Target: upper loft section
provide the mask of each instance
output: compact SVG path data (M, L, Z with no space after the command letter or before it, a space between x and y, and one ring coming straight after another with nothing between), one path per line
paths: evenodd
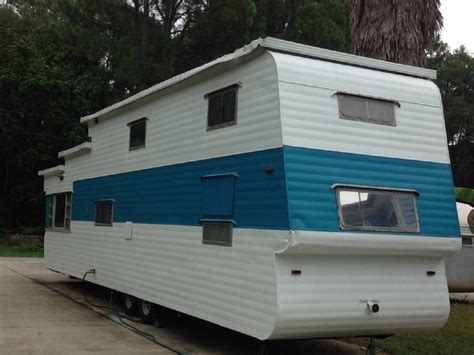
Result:
M320 48L269 37L257 39L230 54L225 55L215 60L159 83L132 96L126 99L116 103L90 115L81 118L81 123L86 123L94 121L124 107L193 78L204 72L217 67L221 67L224 69L250 59L257 56L266 50L283 53L337 63L358 67L427 79L436 79L436 71L427 69L383 61Z
M443 163L449 162L440 91L431 80L436 78L436 71L352 55L267 37L256 40L232 53L160 83L84 118L80 121L88 124L95 150L119 125L121 129L116 135L125 134L123 120L126 124L144 117L149 118L150 129L157 129L158 136L168 128L168 112L172 122L181 122L181 130L192 129L194 142L206 145L208 140L226 142L225 146L205 154L212 156L235 154L286 145L359 154ZM208 94L232 86L238 87L237 121L236 125L212 134L205 127L207 117L205 101L209 98ZM182 140L173 156L181 159L159 159L167 164L204 158L193 149L188 151ZM260 132L260 137L242 146L231 140L237 136L242 137L250 131ZM260 112L251 112L246 106L251 100L254 108L259 107L270 112L276 112L276 116L263 117ZM262 137L264 131L253 125L263 125L270 118L274 136ZM165 137L150 142L158 154L170 149L161 145L167 141ZM276 78L275 96L271 96L262 85L271 82L270 77ZM176 139L175 132L168 131L165 136ZM186 106L188 111L181 113L179 106ZM252 83L253 75L259 82ZM172 112L180 111L179 117ZM265 68L265 79L261 69ZM123 142L119 149L126 147Z
M439 89L429 79L435 78L435 71L346 54L270 38L256 40L232 53L158 84L93 114L82 118L81 122L88 124L91 141L60 153L66 160L64 182L70 184L76 180L212 158L265 150L285 146L292 146L386 157L449 163ZM354 100L373 101L375 109L383 112L389 104L394 119L378 125L371 117L351 119L351 104ZM214 103L230 100L231 114L220 112L214 115Z

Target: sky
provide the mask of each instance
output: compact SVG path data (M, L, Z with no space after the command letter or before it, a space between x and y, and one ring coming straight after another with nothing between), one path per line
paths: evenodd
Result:
M441 0L441 12L444 18L444 25L441 34L441 39L449 45L452 50L457 48L461 45L464 45L469 51L474 53L474 20L473 16L474 12L474 0Z

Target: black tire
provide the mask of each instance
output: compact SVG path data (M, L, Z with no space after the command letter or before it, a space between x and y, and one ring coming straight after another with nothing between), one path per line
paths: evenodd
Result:
M125 313L130 316L138 316L139 314L139 299L133 296L127 294L123 294L122 301L123 306L124 310Z
M154 324L159 314L159 306L156 305L150 302L143 300L139 300L139 314L142 321L147 324Z

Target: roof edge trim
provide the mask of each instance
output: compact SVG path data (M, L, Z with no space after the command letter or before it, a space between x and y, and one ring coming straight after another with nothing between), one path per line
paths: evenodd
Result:
M90 152L92 148L92 146L91 142L85 142L83 143L58 153L58 158L68 158L83 153Z
M260 45L265 48L279 52L298 55L350 65L400 74L434 80L437 76L435 70L401 64L350 54L321 48L278 39L270 37L262 38Z
M57 166L39 171L38 172L38 176L48 177L51 176L55 176L63 174L65 172L65 168L64 165L59 165Z

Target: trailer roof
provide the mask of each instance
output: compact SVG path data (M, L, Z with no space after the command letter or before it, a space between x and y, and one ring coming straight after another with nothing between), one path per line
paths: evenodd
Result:
M85 123L100 117L148 96L158 92L192 77L203 71L221 64L231 62L254 52L259 51L268 50L312 58L365 68L405 75L427 79L436 79L436 71L428 69L400 64L344 53L320 48L288 41L278 39L270 37L257 39L232 53L173 77L144 90L126 99L105 108L95 113L81 118L81 123Z

